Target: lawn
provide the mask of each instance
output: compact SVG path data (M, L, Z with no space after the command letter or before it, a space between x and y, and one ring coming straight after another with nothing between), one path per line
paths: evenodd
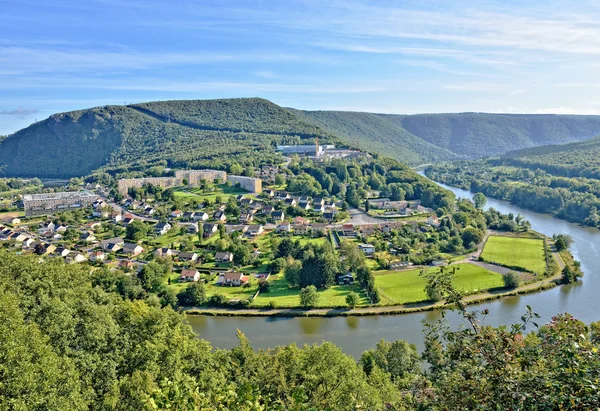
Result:
M222 201L226 202L230 196L236 196L240 194L247 195L250 193L240 188L223 184L220 185L216 186L217 190L213 192L211 191L204 191L199 188L193 188L181 187L175 188L174 193L175 197L190 198L191 197L202 200L208 199L214 202L217 196L221 197ZM252 194L250 197L254 197Z
M524 238L500 236L490 236L488 239L482 254L483 259L488 262L492 262L509 267L519 267L525 270L534 272L543 276L546 267L543 246L543 240L539 239Z
M328 242L328 241L327 237L316 237L302 236L300 237L296 236L295 235L294 240L298 239L300 246L304 246L308 244L318 245L322 245Z
M226 299L247 299L253 295L257 290L258 284L258 280L252 276L250 276L250 281L251 287L247 288L241 287L224 287L214 284L218 277L212 282L205 284L206 292L207 297L218 294L225 296ZM190 284L189 282L179 282L179 273L173 273L168 277L171 279L171 283L170 287L179 292Z
M425 279L420 276L420 268L406 271L380 271L375 273L375 284L379 289L383 304L403 304L424 301L427 299L424 289L426 283ZM468 292L481 291L503 286L503 280L502 276L480 267L473 264L457 264L458 269L454 280L454 284L457 289L464 292Z
M277 307L283 307L288 308L299 307L299 288L289 288L286 281L281 274L269 279L271 286L268 293L260 293L258 297L253 302L252 306L257 307L267 307L271 301L275 302ZM319 307L327 307L346 306L345 297L352 291L358 292L360 299L359 305L366 305L368 302L363 292L358 289L351 286L343 286L335 285L327 289L318 291L320 297L318 304Z

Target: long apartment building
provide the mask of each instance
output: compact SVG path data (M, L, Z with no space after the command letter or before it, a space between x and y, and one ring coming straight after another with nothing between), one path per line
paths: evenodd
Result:
M152 177L128 179L120 179L118 182L118 192L126 196L130 188L140 188L147 184L165 188L169 188L183 185L184 180L187 180L187 186L198 186L204 180L211 183L216 180L220 182L226 181L227 177L227 173L224 171L206 169L208 170L177 170L174 177Z
M37 194L30 194L24 195L23 200L26 216L46 215L58 212L62 212L84 207L88 206L98 199L98 196L88 191L78 191L76 192L64 192Z

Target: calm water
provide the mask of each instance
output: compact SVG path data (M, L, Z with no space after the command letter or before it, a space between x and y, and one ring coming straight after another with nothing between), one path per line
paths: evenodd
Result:
M242 330L256 348L266 348L294 343L301 345L332 341L350 355L357 356L381 339L391 340L404 339L422 348L423 330L422 321L434 321L441 318L441 312L433 312L388 316L339 318L281 318L203 317L189 316L189 322L200 337L209 341L217 348L231 348L237 344L236 329ZM508 298L480 305L477 309L487 308L491 311L485 323L493 325L510 324L518 321L528 305L546 321L558 313L568 312L585 322L600 321L600 230L582 227L545 215L522 209L503 201L488 199L486 208L492 207L504 213L520 214L531 222L533 229L546 235L563 233L571 235L574 240L572 251L576 259L580 260L585 275L580 283L525 296ZM455 193L458 197L471 198L473 194L464 190L442 185ZM449 313L447 317L452 324L457 325L464 323L455 314Z

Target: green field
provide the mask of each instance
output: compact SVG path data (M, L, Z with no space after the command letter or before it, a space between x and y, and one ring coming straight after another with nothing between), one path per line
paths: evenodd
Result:
M194 198L200 200L204 200L208 199L213 202L217 196L221 197L222 201L226 202L229 197L241 194L247 195L248 192L240 188L232 186L227 186L225 183L217 186L212 185L208 187L217 187L216 191L201 190L200 188L195 188L179 187L174 189L174 194L176 197L187 198Z
M257 290L258 284L258 280L252 276L249 276L251 286L250 288L238 287L224 287L217 285L213 282L205 284L207 297L218 294L224 295L226 299L246 299L252 296ZM192 283L185 282L183 283L179 283L179 273L173 273L169 276L171 279L171 283L170 287L174 289L178 292Z
M268 293L260 293L258 297L253 302L252 306L257 307L267 307L271 301L275 302L277 307L283 307L288 308L299 307L299 288L288 288L288 285L282 275L270 278L271 286ZM318 306L323 307L329 307L346 306L345 297L352 291L357 292L361 298L358 305L367 305L367 300L363 292L358 289L351 286L343 286L335 285L325 290L318 290L320 296Z
M539 239L523 238L499 236L490 236L488 239L482 254L483 259L488 262L491 262L510 267L519 267L527 271L534 272L543 276L546 267L543 246L543 240Z
M401 304L418 302L428 300L424 291L426 283L425 279L420 276L420 269L416 269L405 271L380 271L375 273L375 284L379 289L383 304ZM477 291L481 291L503 286L503 280L501 275L495 273L473 264L457 264L458 269L454 281L454 285L458 290L471 293Z

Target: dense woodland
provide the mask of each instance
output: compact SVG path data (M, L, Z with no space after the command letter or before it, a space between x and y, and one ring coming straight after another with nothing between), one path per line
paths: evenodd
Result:
M118 273L101 270L91 273L86 267L55 262L39 265L35 258L0 252L0 408L24 410L81 410L90 409L139 410L212 409L245 410L278 409L284 410L427 409L590 409L598 407L597 380L600 370L598 324L587 326L566 315L558 316L547 325L537 328L534 313L524 313L523 323L506 328L483 327L472 314L465 314L467 327L451 331L442 323L424 328L425 352L417 353L414 347L402 341L379 343L356 361L331 343L303 347L285 346L263 351L252 350L250 342L241 334L239 346L231 350L213 349L208 343L195 335L179 313L168 307L160 309L160 301L150 292L122 298ZM460 298L442 277L430 279L441 285L445 297L461 308ZM429 362L430 368L424 373L420 367L423 361Z
M481 192L490 197L508 200L519 206L540 212L552 214L564 219L596 227L600 226L600 216L597 212L600 208L600 139L596 138L585 142L564 145L543 147L512 152L501 158L435 165L427 169L427 175L436 180L476 192Z
M263 99L246 99L165 101L125 106L107 106L53 115L11 135L0 141L0 175L11 177L79 177L98 169L122 169L127 166L139 167L165 159L170 167L212 167L221 157L244 158L255 150L264 151L279 144L313 143L317 137L323 142L364 148L412 165L438 161L501 154L514 149L584 140L597 135L600 129L600 116L550 116L496 115L475 113L418 115L411 116L345 112L306 112L283 108Z

